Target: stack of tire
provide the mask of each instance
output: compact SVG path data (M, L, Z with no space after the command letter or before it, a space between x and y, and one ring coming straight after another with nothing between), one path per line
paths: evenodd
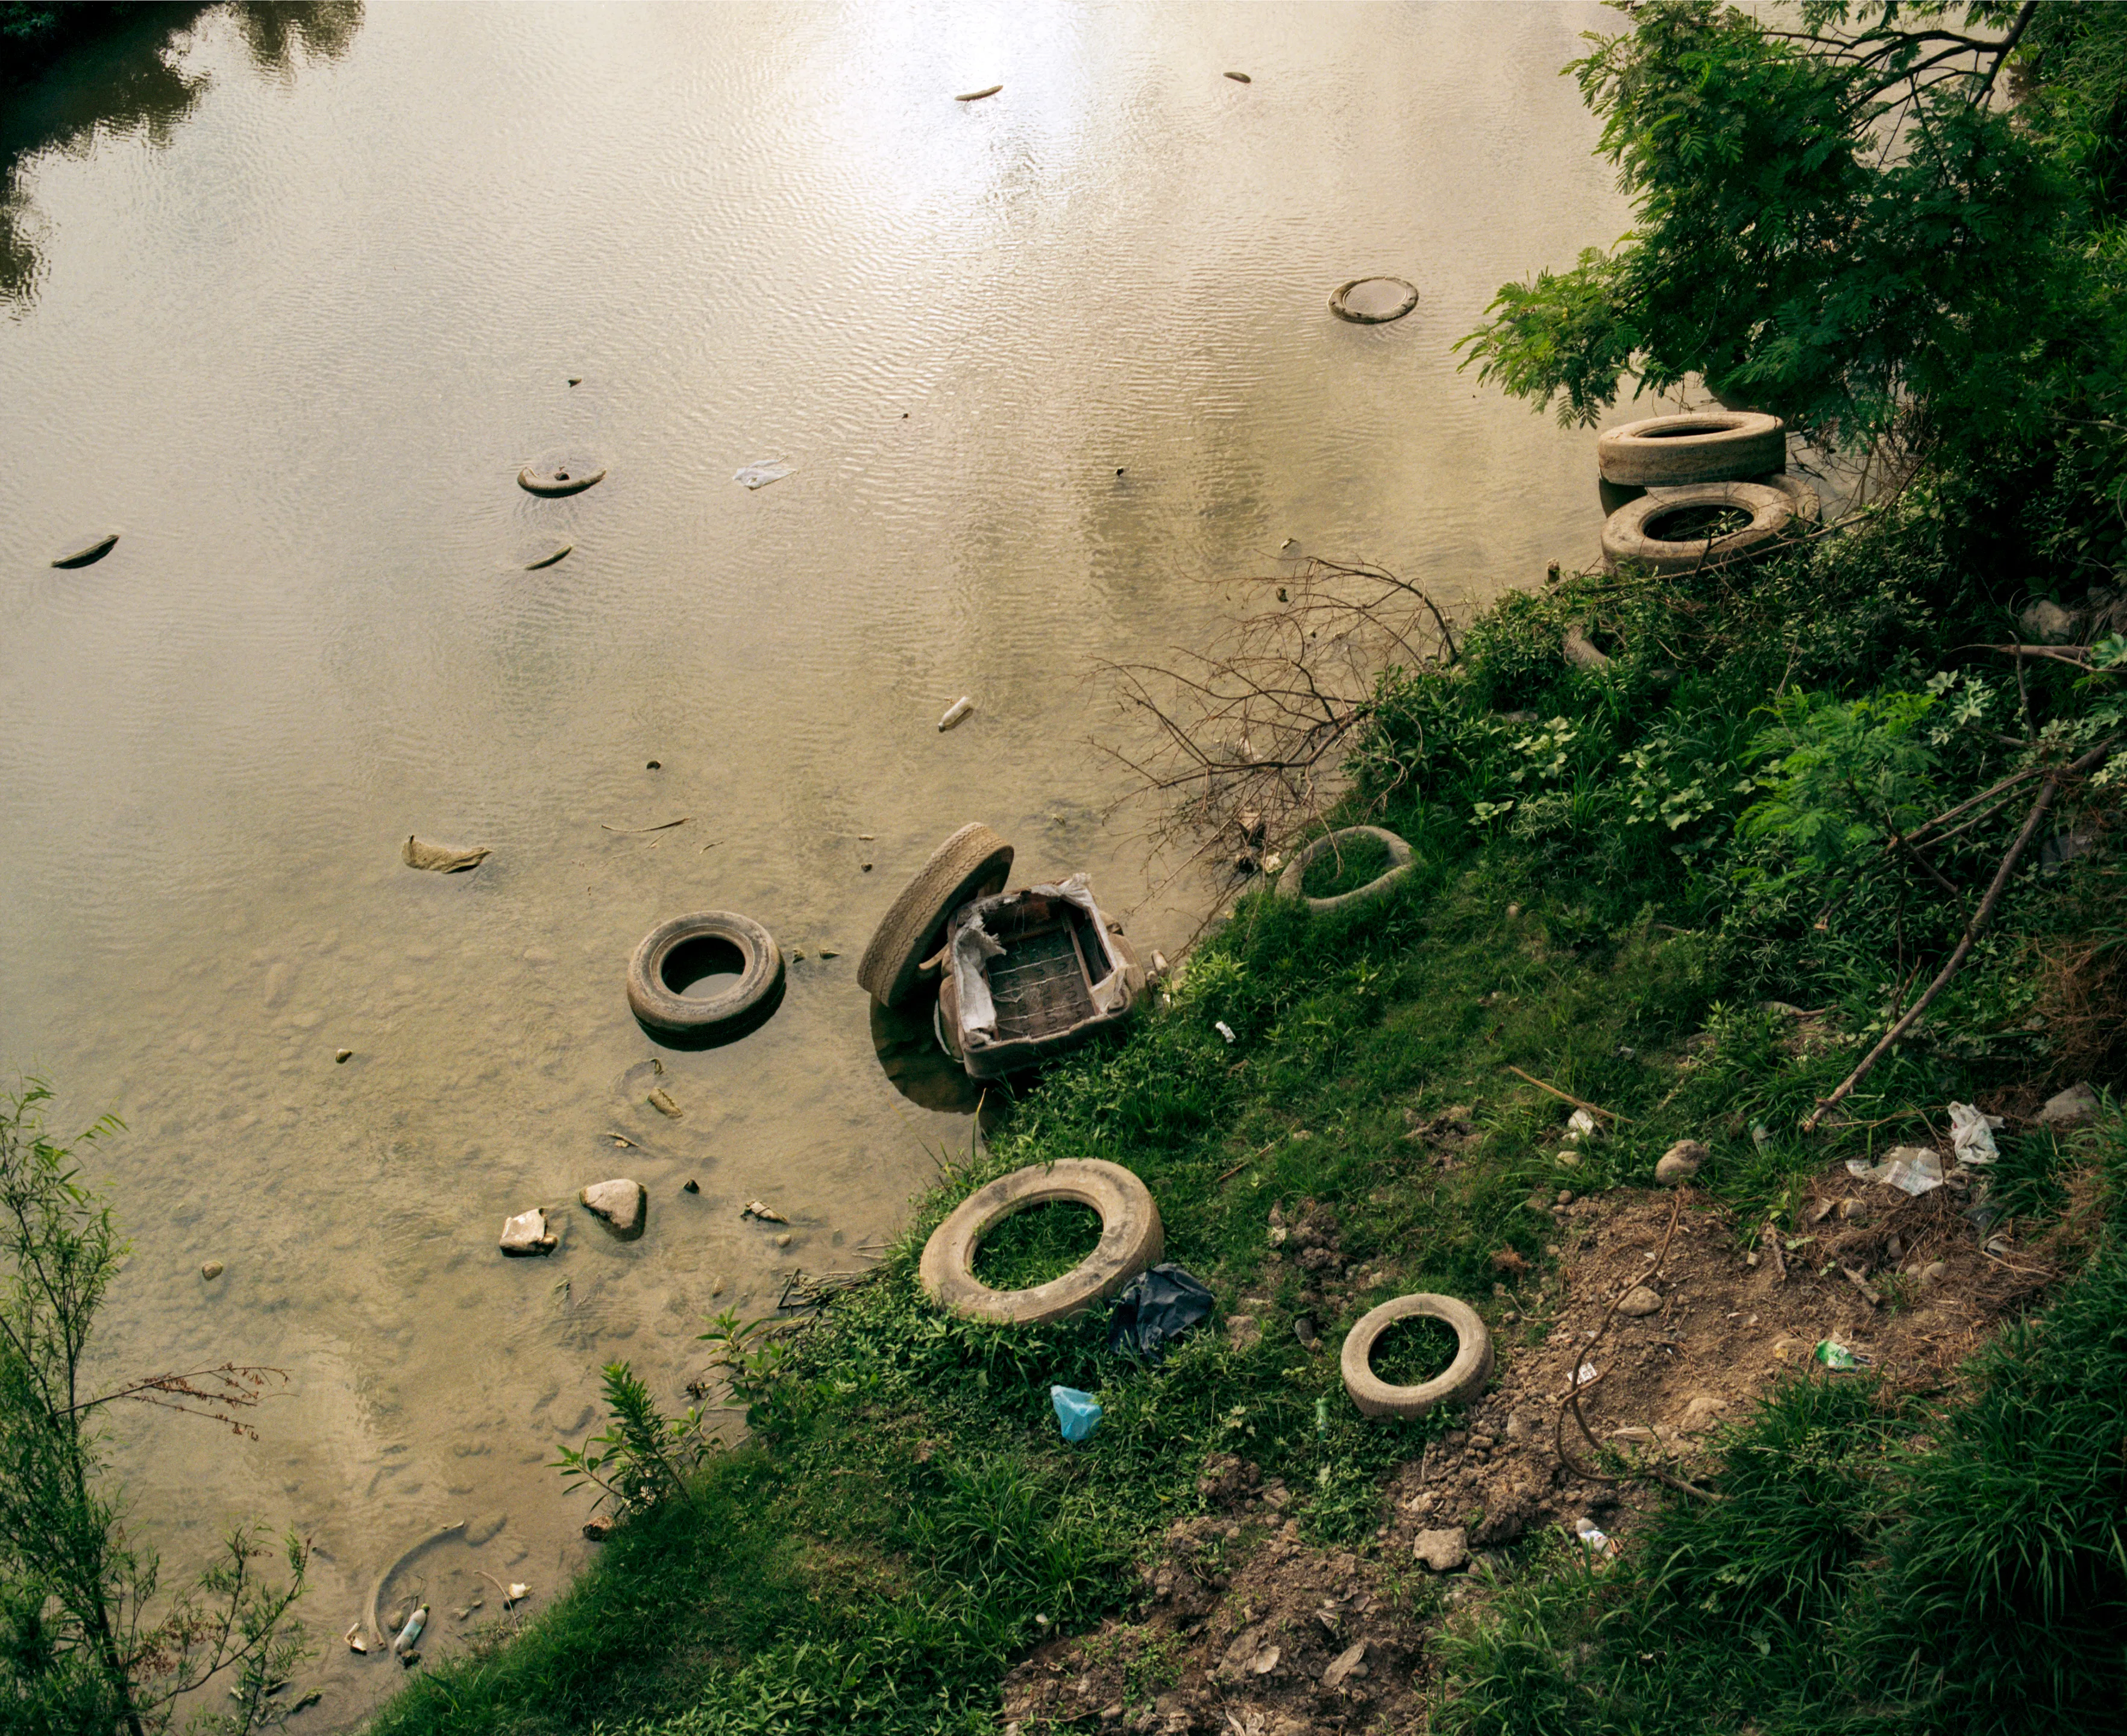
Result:
M1660 574L1684 573L1749 560L1774 548L1820 517L1818 494L1805 480L1786 474L1786 432L1778 418L1759 412L1715 410L1650 418L1605 431L1599 437L1597 453L1606 519L1601 539L1604 566L1613 572L1627 563ZM1733 526L1708 533L1705 522L1724 508Z

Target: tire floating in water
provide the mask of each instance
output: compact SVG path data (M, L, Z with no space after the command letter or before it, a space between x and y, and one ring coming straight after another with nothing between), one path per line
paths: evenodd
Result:
M523 562L523 571L537 571L557 564L572 552L573 544L565 543L544 553L538 554Z
M79 568L95 563L108 553L120 538L120 533L113 530L53 557L49 564L54 568Z
M1389 323L1404 317L1414 308L1419 297L1417 288L1405 280L1385 275L1349 280L1338 287L1329 299L1329 309L1336 316L1352 323L1367 325Z

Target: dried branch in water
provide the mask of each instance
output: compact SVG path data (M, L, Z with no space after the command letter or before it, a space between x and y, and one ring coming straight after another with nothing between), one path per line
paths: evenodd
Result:
M1318 821L1349 788L1344 765L1373 709L1381 676L1390 668L1444 667L1460 655L1447 614L1421 587L1371 563L1308 559L1293 576L1241 581L1272 599L1236 620L1201 651L1177 651L1169 663L1107 663L1101 672L1114 681L1119 707L1133 726L1125 740L1099 744L1134 774L1139 787L1127 800L1151 800L1156 813L1149 829L1156 854L1182 849L1181 870L1201 862L1245 875L1256 871L1267 855Z
M86 1411L111 1402L129 1401L154 1405L215 1421L255 1441L260 1437L242 1415L273 1395L273 1387L285 1386L289 1378L285 1370L270 1366L225 1364L148 1377L70 1406L70 1412Z

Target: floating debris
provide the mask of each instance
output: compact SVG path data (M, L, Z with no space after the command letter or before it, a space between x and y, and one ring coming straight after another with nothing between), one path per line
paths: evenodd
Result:
M537 571L557 564L573 551L573 543L562 543L544 553L537 555L523 562L523 571Z
M92 564L107 555L120 538L120 532L111 531L53 557L50 564L55 568L77 568Z
M940 733L948 732L973 713L974 707L970 696L963 695L950 706L941 717L937 726Z
M767 1204L756 1199L744 1202L741 1215L742 1219L753 1219L765 1222L787 1224L789 1221L783 1215Z
M619 835L645 835L670 829L687 823L692 817L682 816L668 821L647 827L631 828L616 827L604 823L600 823L601 829ZM656 762L653 761L647 769L656 769Z
M664 1088L653 1089L648 1094L647 1100L649 1105L667 1117L675 1119L683 1118L685 1112Z
M418 1606L392 1643L392 1652L396 1655L407 1658L419 1641L426 1624L429 1610L427 1604Z
M763 461L746 465L734 473L732 480L755 491L792 474L791 467L776 461Z
M358 1621L348 1628L343 1635L343 1642L350 1651L358 1654L366 1655L369 1650L369 1647L361 1631L362 1625Z
M1251 76L1246 73L1237 71L1226 71L1224 75L1228 79L1245 84L1253 83Z
M438 845L410 834L401 849L402 861L411 869L453 874L476 868L490 852L485 846L467 850Z
M983 99L1000 92L1003 88L1001 83L984 88L956 96L954 100L961 102L970 102Z

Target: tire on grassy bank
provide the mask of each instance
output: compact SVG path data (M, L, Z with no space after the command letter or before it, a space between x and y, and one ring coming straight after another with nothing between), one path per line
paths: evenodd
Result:
M1319 913L1347 908L1383 896L1410 872L1414 863L1410 846L1397 834L1374 826L1354 826L1334 830L1310 842L1294 856L1281 871L1276 885L1276 896L1301 899L1310 910ZM1309 897L1303 889L1307 868L1326 852L1338 850L1343 842L1370 838L1385 847L1390 864L1384 872L1361 887L1329 897Z
M1040 1325L1068 1318L1112 1296L1163 1256L1163 1230L1157 1205L1143 1180L1121 1165L1094 1160L1067 1160L1016 1170L972 1193L932 1232L918 1264L921 1286L936 1302L964 1318L998 1324ZM1041 1285L1011 1292L994 1290L973 1276L973 1262L981 1242L1004 1218L1051 1201L1076 1203L1092 1208L1101 1219L1101 1238L1092 1253L1069 1271Z
M1493 1351L1488 1327L1470 1305L1453 1297L1432 1293L1416 1293L1393 1299L1370 1311L1346 1335L1340 1356L1340 1370L1346 1390L1361 1412L1371 1416L1417 1417L1442 1404L1465 1405L1482 1392L1492 1373ZM1448 1368L1436 1378L1415 1386L1393 1385L1375 1374L1370 1361L1377 1342L1390 1326L1413 1317L1439 1320L1454 1330L1457 1339L1457 1353Z

